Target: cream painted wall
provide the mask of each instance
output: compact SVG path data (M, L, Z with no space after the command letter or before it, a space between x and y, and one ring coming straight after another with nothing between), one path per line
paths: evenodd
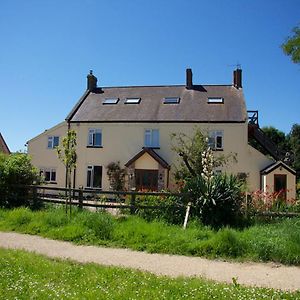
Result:
M274 192L274 175L286 175L287 177L287 199L296 199L296 180L295 175L294 175L289 172L284 168L277 167L279 168L277 168L271 172L263 176L264 179L266 184L264 192L270 192L270 193Z
M269 165L272 161L255 149L248 145L247 136L247 123L241 123L199 124L179 123L83 123L77 124L71 124L71 128L77 132L77 151L78 157L77 161L76 186L86 186L87 166L92 165L98 165L103 167L103 173L102 188L105 190L109 188L109 183L106 174L107 171L106 166L111 162L115 162L120 161L120 165L123 166L133 157L142 150L144 143L144 130L150 128L155 129L159 129L160 135L160 149L154 150L171 166L170 175L171 179L170 186L172 186L172 172L175 166L178 162L179 156L171 150L172 146L170 137L172 133L177 133L181 132L189 135L193 135L193 130L197 125L204 133L210 130L223 130L224 134L224 151L216 152L216 154L228 154L231 152L237 154L237 163L232 163L225 168L225 171L229 173L237 173L241 172L249 174L248 180L249 190L255 190L260 188L260 170ZM62 123L45 132L28 142L28 152L32 157L34 165L38 167L57 167L57 186L64 186L65 182L64 167L57 159L56 151L47 149L47 139L48 135L57 135L62 136L66 134L67 128L67 123ZM102 131L102 148L87 148L88 132L90 128L100 128ZM154 167L153 162L146 156L136 162L150 167Z
M135 169L143 169L154 170L158 170L158 168L159 166L157 161L151 157L148 153L144 153L137 161L136 159L135 165Z
M60 162L58 158L56 149L47 149L48 141L48 136L59 136L59 144L62 140L62 137L66 135L67 129L67 123L63 122L32 139L28 143L28 152L31 157L33 165L39 169L46 168L56 169L56 178L57 184L49 184L52 186L65 187L65 166Z

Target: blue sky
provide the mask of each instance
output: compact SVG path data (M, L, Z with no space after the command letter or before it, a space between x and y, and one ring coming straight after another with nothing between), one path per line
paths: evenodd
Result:
M219 0L213 1L173 0L129 1L71 0L26 0L0 0L0 108L0 131L12 151L24 150L26 141L63 120L86 89L86 76L91 68L98 79L98 85L107 86L185 84L185 68L192 67L194 83L201 84L230 84L232 80L232 72L238 62L243 70L243 86L248 110L259 110L261 126L273 126L287 133L294 123L300 123L300 65L293 64L288 57L283 54L280 45L290 33L292 28L300 23L300 0Z

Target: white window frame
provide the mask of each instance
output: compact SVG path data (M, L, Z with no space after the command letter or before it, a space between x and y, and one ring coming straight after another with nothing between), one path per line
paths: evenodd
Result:
M102 103L104 105L114 105L118 103L119 102L119 98L105 98Z
M210 132L209 130L209 134L208 138L209 142L209 147L213 150L223 150L224 148L224 131L222 130L211 130ZM221 138L221 146L219 146L219 138Z
M49 149L53 149L58 146L59 146L59 136L48 136L47 143L47 148ZM55 142L57 139L57 145Z
M129 97L131 98L126 98L124 103L127 104L139 104L141 100L141 98L135 97Z
M160 138L159 129L156 129L148 128L144 130L144 147L149 148L159 148L160 146ZM157 134L157 135L155 138L155 134ZM148 142L149 139L149 144Z
M208 97L208 99L207 103L212 104L224 104L224 98L220 97Z
M86 186L87 188L96 189L102 189L103 169L103 167L101 166L92 165L88 165L87 167L87 171ZM94 184L94 168L96 167L101 167L101 178L100 187L94 187L93 182ZM88 185L88 180L91 183L89 184ZM90 176L90 178L90 179L87 178ZM89 172L90 174L89 176Z
M102 130L99 128L89 128L88 134L88 138L87 145L90 147L102 147ZM100 134L100 145L97 145L96 142L96 134Z
M180 100L180 97L165 97L163 103L164 104L179 104Z
M45 182L50 183L56 183L57 179L57 173L55 168L40 168L40 175L44 177ZM49 180L46 180L46 172L49 172L50 173L49 178Z

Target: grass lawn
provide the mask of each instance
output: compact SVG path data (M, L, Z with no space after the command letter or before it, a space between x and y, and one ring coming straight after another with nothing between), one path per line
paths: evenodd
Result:
M204 256L210 258L221 258L241 260L266 261L273 261L288 264L300 265L300 218L278 220L268 224L258 224L242 230L237 230L229 228L225 228L215 231L196 222L191 222L185 231L179 226L166 224L160 221L149 222L134 216L115 218L105 213L93 213L84 210L80 211L74 209L71 220L65 215L63 208L51 208L33 212L24 208L20 208L12 210L0 210L0 231L15 231L39 235L50 238L70 241L80 244L104 245L112 247L123 247L150 252L176 254L196 256Z
M104 267L93 264L89 264L83 265L67 261L54 260L22 251L0 249L0 299L118 299L221 299L300 299L300 292L292 293L277 291L271 289L259 288L249 288L243 287L238 284L221 284L206 280L196 279L173 279L162 276L158 277L148 273L112 267Z

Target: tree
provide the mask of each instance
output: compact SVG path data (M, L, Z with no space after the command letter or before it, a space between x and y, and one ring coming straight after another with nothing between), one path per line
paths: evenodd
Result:
M173 134L173 141L178 142L171 148L177 152L180 158L180 164L175 175L183 183L182 192L187 195L186 199L187 207L185 225L190 213L196 217L201 219L203 223L217 227L236 223L241 210L242 195L241 191L242 183L236 176L223 174L214 174L215 167L226 165L232 159L236 160L234 154L214 156L213 150L209 147L208 139L201 131L200 129L196 129L193 136L190 137L184 134Z
M31 201L28 188L24 187L26 185L31 185L37 182L39 182L40 178L38 174L38 171L31 163L30 157L24 153L17 153L8 155L0 153L0 206L9 208L21 206L26 206L35 207L38 203L33 199L35 201Z
M292 127L290 132L288 136L292 154L293 164L293 168L297 171L297 175L299 176L300 170L300 124L294 124Z
M298 26L292 30L293 34L293 35L288 37L285 42L281 46L285 54L291 57L292 61L295 63L300 63L300 27Z
M76 140L77 136L76 131L72 130L68 130L67 134L68 135L63 138L62 142L62 146L57 147L57 151L59 159L60 159L65 166L66 168L66 175L68 191L68 197L66 200L66 214L67 212L67 207L69 201L70 215L71 213L71 187L72 177L71 179L72 172L76 167L77 156L76 151L76 147L77 143Z
M203 172L203 162L202 153L206 152L209 147L208 142L208 138L199 128L195 128L191 137L183 133L175 134L175 133L171 135L172 145L172 150L176 152L180 157L179 166L176 166L175 179L179 181L184 180L191 177L200 176ZM213 159L213 168L221 167L221 166L225 165L231 161L236 161L236 154L232 153L228 155L219 155Z

